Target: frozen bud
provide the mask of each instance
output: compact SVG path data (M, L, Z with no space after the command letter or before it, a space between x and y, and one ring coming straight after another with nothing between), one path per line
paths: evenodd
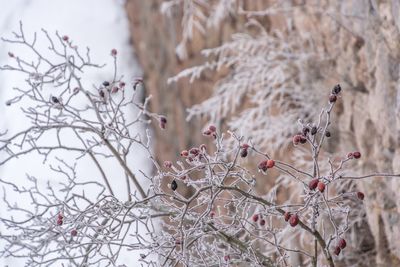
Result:
M210 124L209 129L211 132L216 132L216 126L212 125L211 126Z
M295 227L299 222L299 218L297 214L293 214L290 218L289 220L289 224L293 227Z
M287 223L288 222L291 216L290 212L285 212L284 215L284 219Z
M325 189L325 183L321 182L318 182L318 183L317 187L320 192L323 193Z
M315 135L316 134L318 130L316 126L313 126L311 129L311 135Z
M301 144L305 144L307 141L306 137L302 136L300 136L300 142Z
M183 157L187 157L189 154L190 153L186 150L182 150L184 151L181 151L180 155Z
M173 167L172 166L172 162L170 161L164 161L164 165L163 163L164 167L169 168Z
M267 168L273 168L275 165L275 161L271 159L267 160L266 164Z
M178 185L176 181L174 180L173 180L170 185L171 190L175 191L177 189Z
M75 235L76 237L78 233L76 229L72 229L74 230L71 230L71 236L75 237Z
M310 190L313 190L317 188L319 181L319 179L317 178L315 178L310 181L308 186Z
M333 253L337 256L340 254L341 250L339 246L336 246L334 252Z
M346 239L341 238L338 243L338 246L342 249L344 249L345 248L347 244L345 240Z
M332 94L332 95L329 96L329 102L332 103L336 102L337 100L337 96Z
M357 151L355 152L353 152L353 156L355 159L359 159L361 157L361 153Z
M364 193L360 192L357 192L356 194L358 199L363 200L365 196Z
M10 58L14 58L15 56L12 52L8 52L8 55Z
M111 55L115 57L117 54L117 50L115 48L111 50Z
M341 91L341 87L338 83L337 86L336 84L332 90L332 94L335 94L336 95L340 93Z
M257 222L259 219L259 215L258 214L254 214L252 217L253 222Z
M63 41L68 41L69 39L70 38L66 35L65 34L62 38Z

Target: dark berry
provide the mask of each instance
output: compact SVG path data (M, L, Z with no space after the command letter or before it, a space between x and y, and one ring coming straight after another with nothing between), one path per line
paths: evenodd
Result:
M332 94L335 94L336 95L340 93L341 91L341 87L338 83L337 86L336 84L332 90Z
M114 56L118 55L117 54L117 50L116 49L112 49L111 51L111 55Z
M65 35L62 37L63 41L68 41L69 39L70 38L66 35Z
M208 136L209 136L213 133L209 130L205 130L203 133L203 135Z
M310 190L313 190L317 188L319 181L319 179L317 178L312 179L309 183L309 185L308 185Z
M357 198L361 200L363 200L365 196L364 193L360 192L357 192Z
M318 130L316 126L313 126L311 129L311 135L315 135L316 134Z
M302 132L302 133L305 137L310 131L311 130L307 127L303 127Z
M331 138L331 133L328 131L326 131L325 134L325 136L329 138L330 136Z
M59 104L59 99L57 97L53 96L51 98L52 102L57 104L58 102Z
M209 129L211 132L215 132L216 130L216 126L212 125L211 126L210 124Z
M267 168L273 168L275 165L275 161L271 159L267 160L266 164Z
M285 212L284 215L284 219L287 223L288 222L291 216L290 212Z
M337 256L340 254L341 250L339 246L337 246L336 248L335 246L334 254Z
M259 223L260 223L261 226L264 226L266 222L265 219L261 219Z
M252 217L253 222L257 222L259 218L259 215L258 214L254 214Z
M108 86L111 84L107 81L104 81L103 84L103 86L107 87Z
M289 220L289 224L293 227L294 227L299 223L299 219L297 214L295 214L291 216Z
M71 230L71 236L75 236L73 237L77 236L78 233L76 229L72 229L74 230Z
M184 157L187 157L189 154L190 153L186 150L182 150L184 151L181 151L180 155Z
M329 102L332 103L336 102L337 100L337 96L335 95L330 95L329 98Z
M173 180L170 185L171 189L174 191L177 189L178 185L176 181L174 180Z
M353 156L355 159L359 159L361 157L361 153L357 151L358 152L353 152Z
M244 158L248 155L248 153L247 149L241 149L240 154L241 157Z
M11 52L8 52L8 56L11 58L14 58L15 55Z
M339 240L338 246L342 249L344 249L345 248L347 244L345 240L345 238L344 240L343 238Z
M267 165L267 161L265 160L266 161L261 161L258 165L258 169L262 170L262 171L266 172L268 168Z

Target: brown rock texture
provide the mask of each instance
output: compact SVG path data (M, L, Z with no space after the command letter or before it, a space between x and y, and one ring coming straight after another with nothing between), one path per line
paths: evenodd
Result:
M339 82L344 89L340 107L333 118L337 121L336 135L329 149L333 152L340 151L346 153L349 148L362 151L363 156L359 168L366 173L372 170L391 173L400 173L400 34L400 0L373 1L365 0L343 1L292 1L295 8L288 12L257 18L264 28L285 30L290 19L291 26L298 34L311 35L317 48L330 57L328 69L321 80L320 73L308 73L308 81L318 86L321 90ZM168 116L168 126L165 132L155 128L156 152L159 161L174 160L181 150L196 144L204 143L206 139L199 134L202 130L202 123L195 119L186 122L186 109L208 98L212 93L212 86L218 77L202 75L198 81L192 84L184 79L167 86L167 79L186 68L204 63L205 59L201 56L200 51L205 48L215 47L228 40L232 33L244 30L244 16L238 14L226 17L219 28L208 28L206 34L195 32L192 40L187 44L188 58L180 61L174 52L182 37L182 10L176 10L172 17L163 16L160 12L161 0L128 0L126 6L131 23L132 41L139 61L143 69L147 94L153 94L152 111ZM368 180L360 180L357 185L366 195L365 201L367 218L360 232L370 236L375 251L372 266L400 266L400 179L376 177ZM245 10L262 11L274 1L250 1L243 1ZM224 120L219 123L224 127Z

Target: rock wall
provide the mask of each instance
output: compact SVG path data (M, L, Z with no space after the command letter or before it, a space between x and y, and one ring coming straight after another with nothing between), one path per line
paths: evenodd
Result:
M400 85L399 81L400 49L400 0L373 1L365 0L343 1L292 1L293 9L289 12L284 12L258 19L268 30L277 29L286 30L290 21L291 29L301 34L313 36L316 46L331 58L329 72L324 74L324 79L310 80L325 90L339 81L344 89L341 106L335 114L335 119L338 123L336 138L331 147L332 151L346 151L350 147L362 151L364 156L359 166L365 173L371 170L400 173ZM186 108L198 103L210 96L215 78L202 76L198 82L190 85L185 79L171 85L167 85L167 79L185 68L199 64L204 61L200 53L201 49L214 47L229 39L232 33L244 30L244 17L237 14L226 18L218 29L209 28L205 35L195 32L192 40L187 44L188 58L182 61L176 57L175 49L182 37L182 10L175 10L173 16L169 18L160 14L161 0L128 0L126 6L130 18L133 44L143 70L147 93L153 94L152 109L156 112L168 115L168 128L164 133L155 128L156 152L159 161L175 159L182 149L204 142L199 134L203 123L193 120L187 123L185 119ZM400 178L375 178L359 181L357 185L366 194L367 232L373 241L375 251L374 256L375 266L400 266ZM245 10L263 10L274 1L249 1L243 1Z

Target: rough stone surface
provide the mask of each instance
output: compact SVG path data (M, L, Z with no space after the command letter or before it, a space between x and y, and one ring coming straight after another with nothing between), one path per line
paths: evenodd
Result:
M362 151L363 156L359 163L362 171L376 170L382 172L400 173L400 84L399 80L400 50L400 0L373 1L365 0L351 0L347 1L319 1L316 7L299 7L289 14L275 15L260 21L269 29L286 27L289 16L295 30L313 36L316 45L332 58L330 72L324 74L324 81L314 78L321 88L330 88L332 84L340 82L344 90L335 118L338 122L336 143L330 148L334 151L346 151L350 148ZM213 47L228 39L232 33L242 30L243 20L239 17L225 19L222 26L215 30L210 29L206 35L195 34L193 41L188 44L189 58L183 61L178 60L175 54L175 48L181 37L181 13L174 14L173 18L163 17L159 12L161 0L128 0L126 7L130 18L134 47L143 69L147 92L153 95L152 110L159 113L168 114L168 128L163 132L156 128L155 133L157 144L155 149L160 161L175 159L180 150L206 141L199 135L201 122L195 121L185 122L185 109L200 102L211 95L213 81L203 76L198 83L190 84L184 80L168 86L166 80L185 68L199 64L204 60L199 53L201 49ZM400 178L376 178L359 181L358 186L365 194L368 229L362 230L373 239L375 246L374 266L400 266ZM269 1L244 1L248 10L263 10ZM311 15L314 10L320 11L319 15Z

